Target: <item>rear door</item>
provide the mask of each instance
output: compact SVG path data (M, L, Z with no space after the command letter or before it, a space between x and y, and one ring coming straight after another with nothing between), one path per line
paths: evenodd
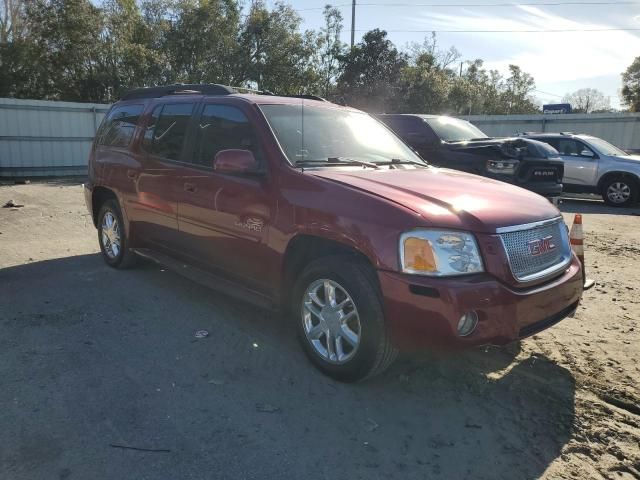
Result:
M564 173L563 182L567 184L590 186L595 185L598 163L598 158L595 152L589 147L581 141L571 138L560 138L546 139L541 140L553 146L559 153L564 163ZM591 156L584 154L590 152Z
M181 189L180 170L185 148L185 138L196 104L193 100L176 99L170 102L155 105L149 115L145 124L141 145L142 167L136 179L135 224L137 235L151 246L180 251L177 216L178 198Z
M267 171L265 158L254 127L245 112L237 106L219 100L205 102L195 123L189 142L191 146L186 163L182 166L180 184L181 190L178 205L178 222L185 253L206 268L240 282L256 290L264 292L269 291L267 268L264 262L267 236L276 208ZM227 149L237 149L250 150L261 164L264 174L259 175L251 174L239 175L223 174L213 171L213 159L218 152Z

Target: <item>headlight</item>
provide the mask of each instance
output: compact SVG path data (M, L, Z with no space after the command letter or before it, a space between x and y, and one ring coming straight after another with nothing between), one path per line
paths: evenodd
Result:
M487 171L491 173L497 174L514 175L519 162L518 160L488 160L486 164Z
M400 255L402 271L406 273L435 276L449 276L475 273L484 271L482 261L477 244L473 235L463 232L420 229L402 234L400 240Z

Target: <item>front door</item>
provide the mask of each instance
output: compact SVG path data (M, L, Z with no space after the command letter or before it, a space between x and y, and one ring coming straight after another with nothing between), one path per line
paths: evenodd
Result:
M251 150L265 171L266 163L253 127L242 110L234 106L221 104L205 104L199 117L194 126L192 146L189 157L190 163L181 169L181 184L182 190L178 204L178 223L185 251L192 259L217 273L221 273L254 289L265 292L269 291L268 279L270 272L264 262L267 236L275 208L267 175L230 175L213 171L213 159L219 151L229 149Z
M598 158L594 151L582 142L571 138L564 139L554 139L550 143L559 152L564 164L564 172L563 183L574 185L591 186L595 184L597 174Z

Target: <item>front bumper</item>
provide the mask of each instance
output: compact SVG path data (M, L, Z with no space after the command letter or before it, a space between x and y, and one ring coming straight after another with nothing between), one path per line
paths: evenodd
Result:
M544 284L521 290L513 289L487 274L445 279L432 278L379 270L378 276L383 296L385 314L393 343L402 350L427 346L432 347L455 348L491 344L504 344L531 335L551 326L574 312L582 295L583 285L581 265L574 255L572 261L563 274ZM461 315L472 310L477 311L479 321L476 329L468 337L457 336L457 325Z

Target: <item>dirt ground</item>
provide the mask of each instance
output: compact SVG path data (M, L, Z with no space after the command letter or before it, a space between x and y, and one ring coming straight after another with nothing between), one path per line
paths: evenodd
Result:
M620 479L640 477L640 209L616 210L594 200L566 200L561 207L569 223L576 212L583 213L588 272L599 284L585 294L576 316L514 346L473 350L462 354L404 354L388 373L360 385L337 384L315 371L301 353L287 320L209 291L151 263L126 272L107 268L98 254L97 239L77 181L0 186L0 205L11 199L24 207L0 211L0 479L168 479L395 478ZM211 332L206 339L193 338L200 328Z

